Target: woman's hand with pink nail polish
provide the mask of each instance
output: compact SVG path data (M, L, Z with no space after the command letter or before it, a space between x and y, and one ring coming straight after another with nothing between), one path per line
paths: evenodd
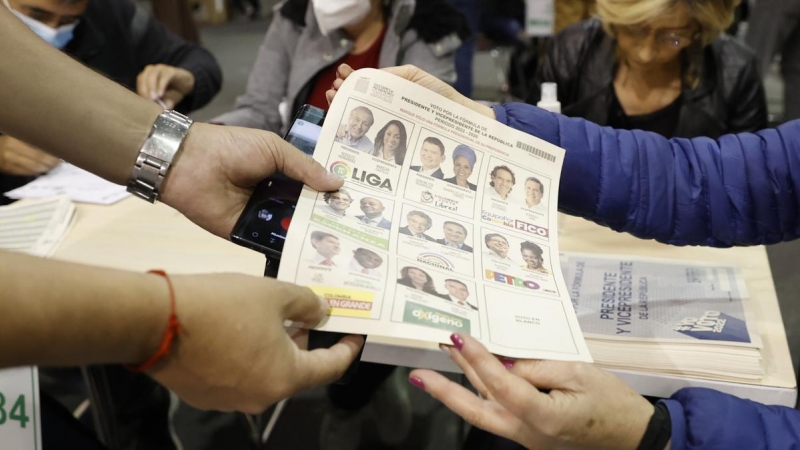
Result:
M427 370L415 370L409 376L415 380L415 385L423 389L473 425L517 442L531 449L636 449L655 409L650 403L610 373L585 363L547 361L501 360L487 351L479 342L466 335L457 334L450 338L456 347L449 350L452 359L458 364L481 395L477 397L471 391L435 372Z

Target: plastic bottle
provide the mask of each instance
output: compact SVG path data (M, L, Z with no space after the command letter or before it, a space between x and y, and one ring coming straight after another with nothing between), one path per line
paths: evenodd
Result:
M557 98L557 84L550 82L541 83L541 98L536 107L538 107L551 112L557 113L561 113L561 104Z
M537 105L540 108L555 113L561 113L561 104L557 98L557 84L550 82L541 83L541 98ZM559 212L557 219L558 234L562 234L565 228L565 218L564 214Z

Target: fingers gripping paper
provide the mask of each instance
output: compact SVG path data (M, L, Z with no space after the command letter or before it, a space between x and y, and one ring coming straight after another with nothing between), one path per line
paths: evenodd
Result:
M482 341L492 352L509 357L591 361L561 273L556 227L557 189L565 150L498 123L415 84L381 71L366 68L351 75L341 87L329 112L313 158L346 180L344 187L336 193L321 193L305 187L293 218L278 278L308 286L331 303L332 313L322 330L396 337L447 343L452 332L468 333Z

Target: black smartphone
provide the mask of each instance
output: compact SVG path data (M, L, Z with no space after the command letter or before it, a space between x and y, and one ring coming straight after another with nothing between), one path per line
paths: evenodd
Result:
M232 242L253 249L266 255L273 260L280 258L294 211L303 186L301 182L290 179L282 174L278 173L259 183L250 198L243 212L235 225L230 237ZM304 105L298 113L284 139L308 155L312 155L320 134L326 111L310 105Z
M231 235L231 241L262 253L266 256L265 276L275 278L277 275L286 236L303 184L278 173L264 180L258 184L236 224ZM326 111L310 105L304 105L298 113L284 139L308 155L312 155L320 134ZM310 330L309 335L308 349L329 348L347 334ZM357 369L361 356L360 351L358 356L336 384L346 384Z

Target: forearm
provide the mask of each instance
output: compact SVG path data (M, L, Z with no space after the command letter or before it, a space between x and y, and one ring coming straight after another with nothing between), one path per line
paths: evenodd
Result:
M80 66L67 56L47 45L9 13L6 7L0 10L0 60L7 62L0 65L0 104L0 121L2 131L114 182L124 184L130 175L135 159L157 116L161 111L157 105L140 97L85 67ZM102 151L103 158L96 157Z
M0 329L0 367L36 364L43 365L77 365L99 363L120 363L135 364L143 362L156 351L165 329L170 307L168 289L165 280L159 276L92 267L42 259L20 254L0 251L0 315L3 319L3 325Z
M779 127L758 132L723 136L717 140L702 137L691 139L667 139L654 133L611 129L580 119L569 118L527 105L512 104L495 108L499 121L567 149L560 186L559 207L563 212L584 217L616 230L674 245L732 246L765 244L798 238L797 220L800 210L796 192L800 192L800 121L790 122Z

